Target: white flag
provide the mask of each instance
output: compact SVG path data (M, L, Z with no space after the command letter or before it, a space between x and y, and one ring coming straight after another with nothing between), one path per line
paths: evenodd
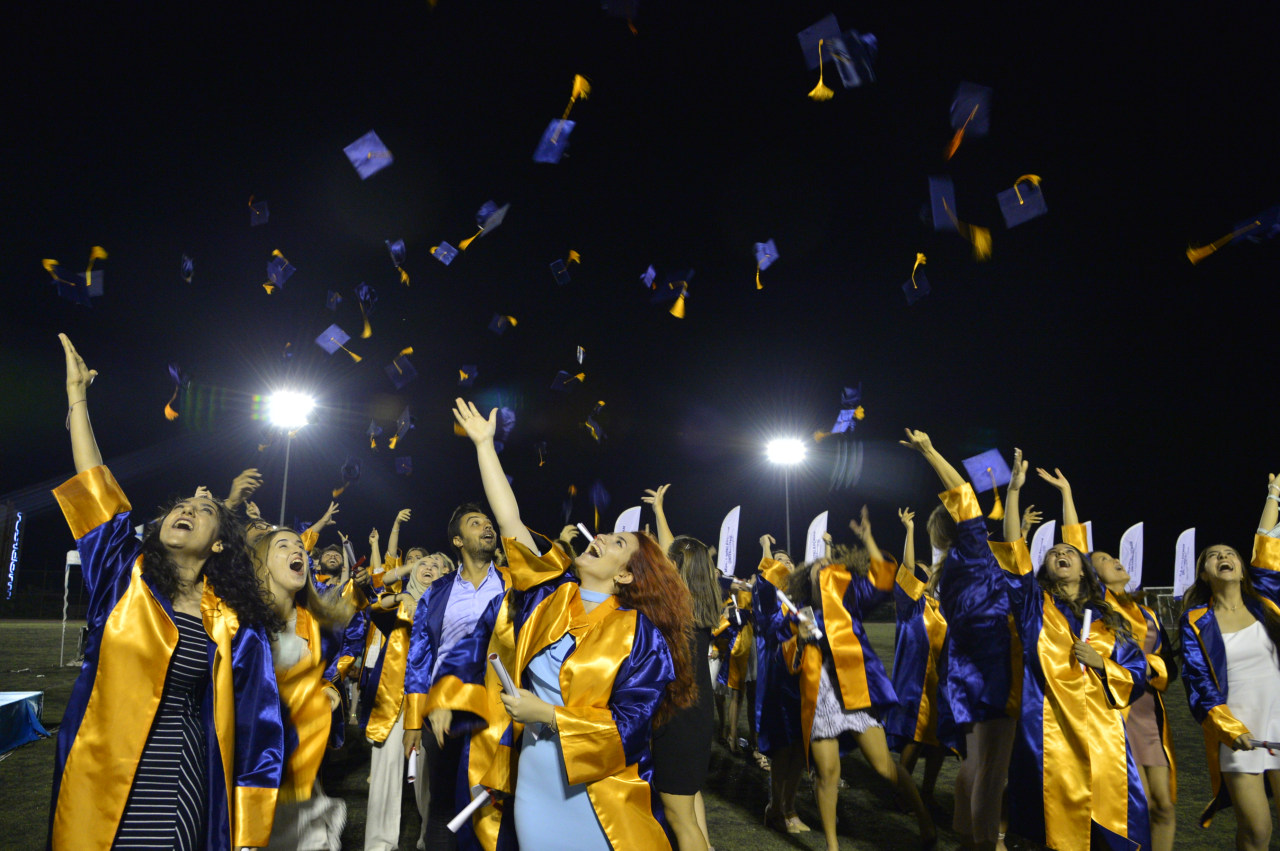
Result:
M1056 521L1048 520L1039 527L1033 537L1030 549L1033 571L1038 571L1043 563L1046 554L1053 547Z
M723 575L733 576L736 563L736 552L739 524L740 506L736 506L727 514L722 523L717 551L718 566Z
M1176 552L1174 586L1174 598L1180 598L1184 593L1195 581L1195 530L1193 526L1181 533L1177 539Z
M1086 532L1086 554L1094 551L1093 533L1091 521L1086 521L1084 524Z
M1130 580L1125 589L1127 593L1134 593L1141 585L1143 566L1143 523L1137 523L1129 528L1123 535L1120 542L1119 561L1123 564L1130 576Z
M824 511L813 519L809 527L806 542L806 549L805 562L811 562L825 557L825 544L823 537L827 531L828 512Z
M621 533L628 532L635 533L640 531L640 523L642 506L634 506L621 513L616 520L614 531L616 533Z

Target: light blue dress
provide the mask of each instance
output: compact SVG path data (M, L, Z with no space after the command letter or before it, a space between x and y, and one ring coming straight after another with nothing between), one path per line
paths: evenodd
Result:
M540 724L529 724L524 729L518 766L514 814L518 840L523 848L563 851L609 851L612 847L593 809L585 784L569 785L558 734ZM528 689L546 702L558 707L564 706L559 677L561 666L576 645L572 635L567 634L542 650L525 669L524 682ZM603 603L610 595L580 590L581 598L586 602Z

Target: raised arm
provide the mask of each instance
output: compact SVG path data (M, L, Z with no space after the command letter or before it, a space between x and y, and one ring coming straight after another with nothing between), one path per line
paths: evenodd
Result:
M914 572L915 566L914 527L914 513L909 508L899 509L899 517L906 530L902 561L902 565Z
M1267 494L1257 534L1262 535L1268 535L1280 519L1280 475L1268 474Z
M1074 503L1070 484L1057 468L1054 469L1054 474L1052 475L1042 468L1037 468L1037 473L1041 478L1055 487L1061 492L1063 504L1063 526L1079 525L1079 520Z
M393 524L392 530L387 543L386 552L388 556L398 557L399 547L398 549L400 528L402 523L407 522L410 518L410 509L404 509L399 512Z
M1007 542L1012 542L1024 537L1025 533L1020 522L1019 505L1019 498L1020 490L1024 483L1029 463L1023 459L1021 449L1015 448L1014 459L1011 471L1011 478L1007 489L1005 513L1003 524L1004 537Z
M907 439L900 441L901 445L914 449L919 452L932 467L939 476L945 490L949 491L964 484L964 480L954 467L933 448L929 436L923 432L905 429Z
M262 485L262 477L257 469L251 468L245 470L234 479L228 496L225 503L228 509L235 510Z
M476 446L478 463L485 495L503 537L513 538L531 549L537 548L534 538L521 520L517 501L504 473L493 442L496 429L497 408L492 409L487 419L481 416L475 405L458 398L453 411L456 420Z
M382 556L379 545L380 541L380 534L375 527L371 532L368 539L371 548L370 563L371 572L374 568L383 568Z
M868 579L875 588L881 591L891 591L894 587L897 569L892 556L886 557L879 549L872 534L867 507L864 505L861 510L860 520L851 520L849 525L851 530L858 535L868 552L870 563Z
M68 402L68 426L71 437L73 456L77 475L102 464L102 460L87 412L87 390L97 375L97 371L89 370L66 335L58 334L66 357L66 386Z
M656 519L658 543L665 554L669 551L674 538L665 516L664 503L665 495L671 484L663 484L655 490L648 489L644 492L648 495L642 498L643 502L652 505Z
M760 539L760 543L762 547L762 559L772 560L772 545L776 543L776 541L771 535L765 534Z

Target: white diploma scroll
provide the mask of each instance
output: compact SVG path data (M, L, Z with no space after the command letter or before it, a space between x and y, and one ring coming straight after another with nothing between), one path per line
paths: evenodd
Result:
M817 627L816 623L811 613L797 608L780 589L777 593L777 597L780 602L789 609L795 612L803 624L811 628L815 639L821 639L823 634L820 628Z

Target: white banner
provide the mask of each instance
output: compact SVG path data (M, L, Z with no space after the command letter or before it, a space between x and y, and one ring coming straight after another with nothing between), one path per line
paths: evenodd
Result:
M735 506L726 516L721 525L717 555L718 569L726 576L733 576L736 564L736 552L738 537L740 506Z
M827 533L828 512L824 511L813 519L809 527L806 542L805 562L811 562L823 558L825 554L825 543L822 536Z
M1094 545L1092 525L1092 521L1086 521L1084 524L1086 531L1086 554L1093 552L1095 548Z
M1174 592L1174 598L1180 598L1189 587L1195 583L1195 529L1193 527L1182 532L1177 539L1175 563Z
M1030 552L1033 570L1038 572L1048 551L1053 547L1056 521L1048 520L1039 527L1033 537L1030 548Z
M1130 580L1125 589L1127 593L1134 593L1141 585L1143 566L1143 523L1140 522L1130 527L1123 535L1120 542L1120 550L1118 557L1121 563L1126 569L1130 576Z
M623 512L618 517L615 523L614 534L627 532L635 533L640 531L640 525L642 506L635 506Z

